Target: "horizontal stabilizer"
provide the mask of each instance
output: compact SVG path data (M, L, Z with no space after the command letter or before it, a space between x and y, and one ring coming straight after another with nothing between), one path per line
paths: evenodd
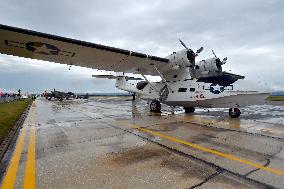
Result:
M126 76L121 76L107 75L92 75L92 77L99 78L115 79L120 78L125 78L127 80L143 80L143 79L136 77L138 78L134 77Z

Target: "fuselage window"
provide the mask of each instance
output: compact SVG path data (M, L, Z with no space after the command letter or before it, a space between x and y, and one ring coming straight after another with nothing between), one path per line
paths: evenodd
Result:
M179 87L178 92L186 92L187 90L187 88L180 88Z
M190 88L190 92L194 92L195 90L195 88Z

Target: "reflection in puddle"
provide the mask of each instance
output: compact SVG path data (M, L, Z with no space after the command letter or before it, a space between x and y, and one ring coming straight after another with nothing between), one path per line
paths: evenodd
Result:
M132 118L139 117L141 117L142 114L140 113L136 105L132 105Z
M240 129L241 127L241 123L240 119L229 118L228 122L229 120L229 127L232 129Z

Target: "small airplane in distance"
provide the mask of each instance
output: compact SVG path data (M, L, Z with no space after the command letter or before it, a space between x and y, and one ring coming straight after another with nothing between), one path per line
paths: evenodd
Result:
M62 101L64 99L74 98L75 95L73 94L75 93L69 92L68 93L57 91L55 89L49 93L46 90L43 95L46 99L51 100L52 98L57 99L60 101Z
M135 84L130 83L131 80L140 80L142 79L123 75L94 75L93 77L101 78L116 79L116 87L122 90L135 93L140 99L151 100L150 107L150 112L161 112L161 103L174 107L179 106L184 107L185 112L194 112L196 107L215 108L229 108L229 115L234 118L239 117L241 113L240 108L251 104L263 103L265 98L270 94L269 92L256 90L251 86L250 90L243 90L238 83L246 77L223 71L222 66L227 62L227 58L219 59L212 49L213 57L204 60L196 61L196 57L202 52L203 46L196 51L189 48L180 39L180 42L184 49L173 53L164 58L131 51L102 45L58 36L38 32L9 26L4 25L0 25L0 53L10 55L35 59L102 70L127 73L139 74L145 79ZM150 82L145 75L160 76L161 82Z

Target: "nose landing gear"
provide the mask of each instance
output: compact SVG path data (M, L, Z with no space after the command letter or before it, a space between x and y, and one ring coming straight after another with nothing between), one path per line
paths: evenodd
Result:
M240 116L241 112L239 108L230 108L229 111L229 115L233 118L238 118Z
M153 100L150 104L150 112L159 113L161 113L161 105L159 101L157 100Z

